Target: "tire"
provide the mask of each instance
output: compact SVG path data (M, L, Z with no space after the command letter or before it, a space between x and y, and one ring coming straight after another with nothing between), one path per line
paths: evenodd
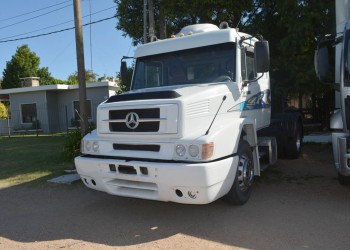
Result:
M288 138L284 149L285 153L285 157L289 159L296 159L300 156L302 145L302 137L303 139L302 130L302 126L300 122L299 121L294 135L293 136Z
M338 174L338 180L341 185L346 186L350 186L350 176L346 176L342 175L339 173Z
M251 194L253 180L254 174L254 169L253 156L251 148L248 142L244 141L240 141L237 153L239 155L239 159L236 173L234 181L230 190L224 197L227 202L234 205L242 205L246 203L249 199Z

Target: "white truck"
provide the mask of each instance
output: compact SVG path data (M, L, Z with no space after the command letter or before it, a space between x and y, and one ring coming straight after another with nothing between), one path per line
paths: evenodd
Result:
M335 63L334 74L335 78L334 87L336 91L336 108L338 108L331 117L330 128L333 130L332 135L332 142L335 167L338 172L339 182L342 184L348 184L350 181L350 99L350 17L350 3L345 0L336 0L336 35L326 35L319 43L315 55L315 64L316 74L322 83L329 84L330 80L331 72L329 59L331 58L329 51L331 47L335 47Z
M271 98L269 72L269 43L240 32L224 23L220 27L210 24L198 24L185 27L176 37L156 41L139 46L134 53L135 67L130 91L122 94L113 96L97 107L97 129L86 135L81 142L81 156L75 158L76 168L83 182L87 187L115 195L190 204L206 204L223 197L232 204L244 204L250 196L254 176L259 176L264 167L275 162L278 154L287 158L297 158L300 152L302 141L302 122L300 113L278 114L271 120ZM126 70L126 62L122 60L121 74L124 82Z

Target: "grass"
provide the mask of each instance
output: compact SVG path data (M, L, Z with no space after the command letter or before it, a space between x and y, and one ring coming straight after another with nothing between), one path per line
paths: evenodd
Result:
M64 171L71 163L65 160L62 153L65 141L65 137L62 135L42 135L38 136L20 136L8 138L4 137L0 137L0 189L16 185L28 183L41 185L49 179L64 173Z

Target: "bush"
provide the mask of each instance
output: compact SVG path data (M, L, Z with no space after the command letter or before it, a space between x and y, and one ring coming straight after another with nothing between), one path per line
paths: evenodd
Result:
M80 129L77 128L76 130L70 131L66 137L66 139L63 150L63 155L66 160L70 161L74 160L74 158L80 155L80 151L81 141L83 137L81 134ZM89 133L96 128L95 124L91 123L89 125L88 132L86 133Z
M6 106L1 102L0 103L0 119L6 119L8 116L8 114Z
M80 146L82 137L79 129L75 129L75 130L69 132L67 136L66 135L66 139L63 150L63 155L66 160L71 161L77 156L80 154Z
M73 118L71 118L71 122L70 120L71 124L71 126L74 127L79 128L80 126L80 121Z

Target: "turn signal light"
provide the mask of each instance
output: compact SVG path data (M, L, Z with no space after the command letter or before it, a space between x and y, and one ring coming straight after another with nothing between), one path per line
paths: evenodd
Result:
M212 141L211 143L203 144L202 147L202 159L208 159L212 157L214 152L214 144Z

